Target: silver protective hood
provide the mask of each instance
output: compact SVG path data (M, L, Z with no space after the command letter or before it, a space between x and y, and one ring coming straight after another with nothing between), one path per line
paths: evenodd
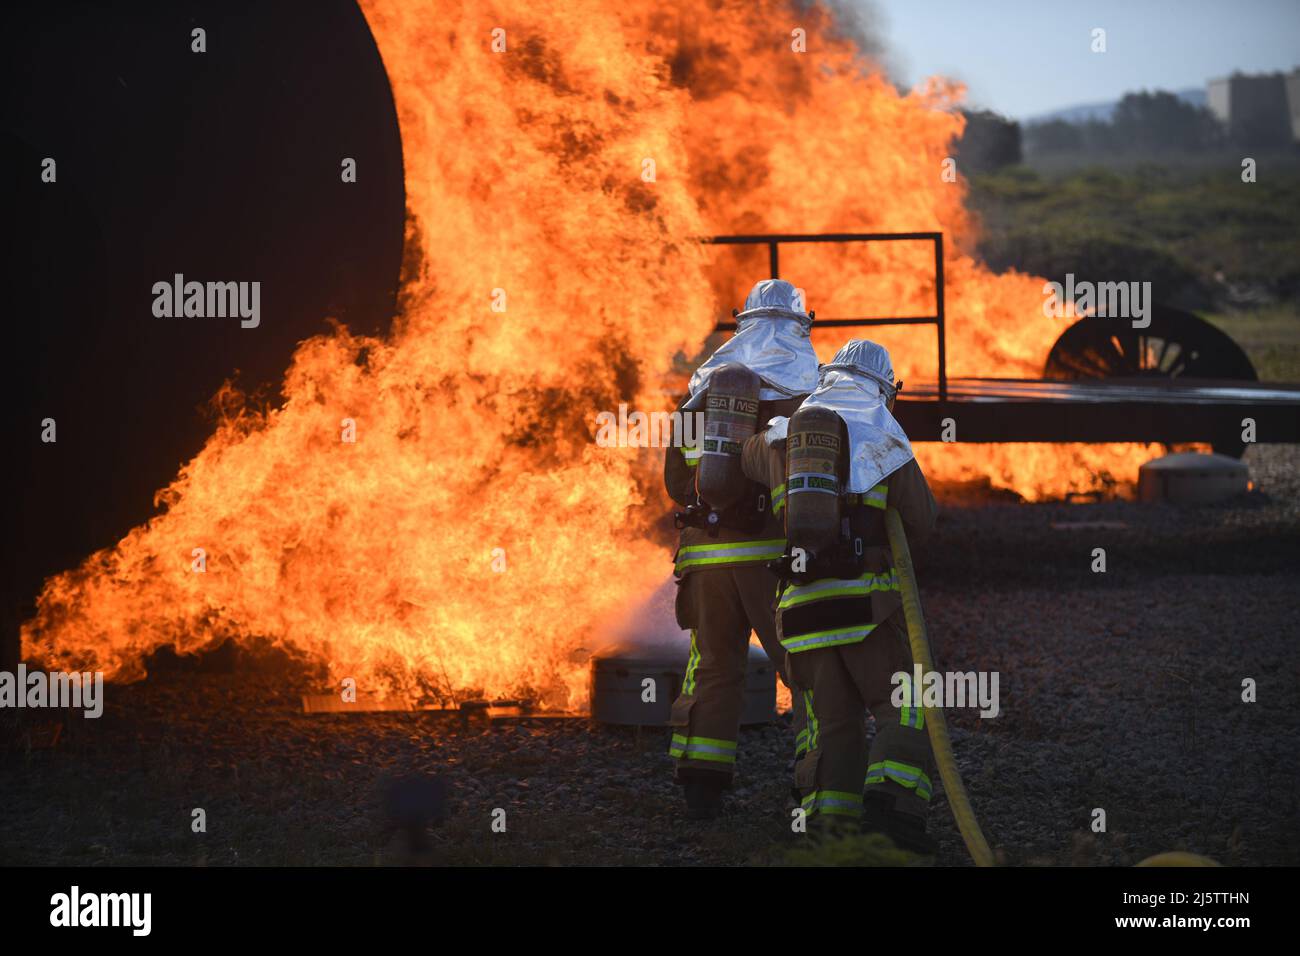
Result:
M809 339L812 317L802 309L801 296L796 288L785 280L769 279L757 283L747 298L744 310L737 314L737 328L735 334L696 369L689 382L689 398L684 407L692 410L701 404L710 376L719 366L733 362L745 365L762 379L760 398L764 400L779 400L807 394L816 387L818 378L818 361Z
M878 344L865 340L851 340L838 352L832 362L822 366L819 385L800 407L821 406L836 412L847 424L851 454L848 493L865 493L913 458L914 454L907 436L888 409L887 402L894 396L894 381L892 365L888 351ZM772 421L768 441L785 437L789 419L779 418Z

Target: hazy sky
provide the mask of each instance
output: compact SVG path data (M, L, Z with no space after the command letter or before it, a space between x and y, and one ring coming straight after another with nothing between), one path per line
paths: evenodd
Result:
M1020 119L1070 105L1116 99L1129 90L1203 88L1206 80L1239 69L1248 73L1300 67L1300 0L940 0L846 0L849 5L866 3L866 21L875 25L886 46L886 61L896 79L909 85L936 72L962 80L968 84L970 103ZM1105 28L1107 53L1091 53L1091 30Z

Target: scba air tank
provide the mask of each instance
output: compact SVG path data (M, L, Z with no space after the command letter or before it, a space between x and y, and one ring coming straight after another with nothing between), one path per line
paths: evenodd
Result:
M823 553L840 539L842 478L846 471L844 425L838 414L826 408L805 406L796 411L790 421L787 435L786 530L790 548L799 548L810 554Z
M703 438L697 480L697 489L701 498L717 511L722 511L739 501L746 489L746 479L743 472L741 454L745 441L756 433L758 421L760 379L753 371L738 363L729 363L718 368L709 379Z

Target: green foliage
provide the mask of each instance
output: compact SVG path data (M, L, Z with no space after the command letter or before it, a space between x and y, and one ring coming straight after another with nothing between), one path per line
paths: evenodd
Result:
M1024 136L1027 151L1038 156L1086 153L1098 159L1126 154L1143 155L1196 154L1224 146L1228 141L1227 132L1208 109L1189 103L1166 91L1144 92L1126 94L1117 105L1109 121L1092 120L1082 123L1073 123L1059 119L1027 125Z
M781 863L791 866L859 866L863 867L904 866L916 863L919 858L910 852L899 849L885 836L877 833L867 834L850 830L835 834L819 835L811 834L796 847L786 851Z
M1300 164L1261 160L1256 183L1242 183L1239 159L1193 170L1144 163L1127 169L1093 167L1049 177L1021 166L971 177L971 202L984 224L979 253L997 270L1012 268L1058 279L1067 271L1081 278L1116 280L1139 278L1151 280L1157 300L1188 308L1237 307L1300 300Z
M1294 305L1279 305L1244 311L1203 314L1205 318L1231 336L1249 355L1261 381L1300 382L1300 310Z

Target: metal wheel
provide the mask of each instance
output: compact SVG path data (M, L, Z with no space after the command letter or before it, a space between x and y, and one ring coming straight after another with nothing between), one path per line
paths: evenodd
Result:
M1148 328L1135 330L1128 320L1095 316L1083 318L1064 331L1050 351L1044 370L1045 377L1068 380L1143 377L1258 381L1258 375L1246 354L1228 335L1193 313L1155 304ZM1245 450L1238 434L1224 435L1212 442L1216 452L1239 458Z

